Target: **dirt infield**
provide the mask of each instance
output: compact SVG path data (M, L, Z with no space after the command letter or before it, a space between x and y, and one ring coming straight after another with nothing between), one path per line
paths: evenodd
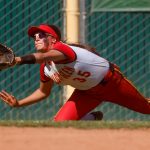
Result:
M84 130L71 128L27 128L7 127L0 127L0 150L130 150L128 149L135 150L149 150L150 148L150 129L143 129L133 130L121 129L117 130L99 129Z

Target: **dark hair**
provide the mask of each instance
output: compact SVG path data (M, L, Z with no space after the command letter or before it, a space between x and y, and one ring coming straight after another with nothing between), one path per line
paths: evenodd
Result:
M86 44L76 43L67 43L68 45L82 48L87 50L99 56L100 55L96 52L96 48L90 46Z
M47 25L49 26L55 31L61 41L61 32L59 28L57 26L53 25Z
M69 43L66 41L62 41L65 43L71 46L73 46L83 48L97 55L100 55L96 52L96 48L93 47L86 44L76 43ZM48 23L48 27L49 26L55 31L61 41L61 31L60 30L57 26L53 25L49 25Z

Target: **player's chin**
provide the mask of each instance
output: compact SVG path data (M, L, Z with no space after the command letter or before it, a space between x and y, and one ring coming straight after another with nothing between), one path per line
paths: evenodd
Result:
M37 52L43 53L46 52L44 49L37 49Z

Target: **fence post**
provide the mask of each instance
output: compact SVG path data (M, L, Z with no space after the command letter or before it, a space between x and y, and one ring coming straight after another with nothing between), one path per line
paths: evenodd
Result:
M80 33L79 31L80 35L79 33L79 42L85 44L85 28L86 30L85 26L86 14L85 4L85 0L79 0L80 12L79 28Z
M65 20L64 18L65 24L65 29L66 33L65 33L67 41L68 42L78 43L79 41L79 15L80 17L79 8L79 0L65 0L66 9L65 10ZM70 86L65 86L64 89L64 101L65 101L69 98L72 93L74 89Z

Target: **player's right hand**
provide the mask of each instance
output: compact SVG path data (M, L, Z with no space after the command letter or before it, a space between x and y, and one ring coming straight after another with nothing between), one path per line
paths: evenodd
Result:
M15 107L19 106L18 105L18 102L16 98L12 95L3 90L0 92L0 98L6 103L10 106Z

